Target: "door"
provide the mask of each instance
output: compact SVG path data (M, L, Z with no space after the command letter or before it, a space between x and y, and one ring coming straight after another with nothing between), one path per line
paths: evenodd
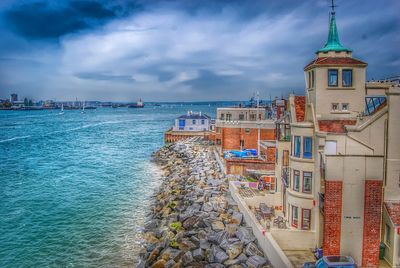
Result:
M179 122L179 130L184 130L185 126L185 124L186 120L182 119L180 119Z

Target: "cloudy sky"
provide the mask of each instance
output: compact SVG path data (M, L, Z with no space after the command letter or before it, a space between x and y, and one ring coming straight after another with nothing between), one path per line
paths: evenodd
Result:
M329 0L210 1L206 0L164 1L137 0L102 1L92 0L86 1L0 0L0 98L6 98L11 91L30 98L65 100L77 98L87 100L131 101L141 97L146 101L233 100L248 99L254 90L259 90L262 97L285 95L290 92L302 93L304 88L303 68L315 55L315 51L323 46L327 37L329 5ZM367 78L381 78L400 74L400 15L400 0L337 0L337 21L342 44L354 50L353 56L368 62Z

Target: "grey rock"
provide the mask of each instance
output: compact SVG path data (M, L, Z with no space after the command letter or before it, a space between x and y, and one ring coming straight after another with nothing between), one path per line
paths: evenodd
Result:
M215 245L212 249L212 254L213 252L215 262L220 263L222 263L228 259L229 257L220 247L216 246Z
M264 255L263 253L255 243L251 242L245 247L244 252L247 256L251 256L256 255L263 257Z
M235 242L235 243L228 245L227 249L226 250L227 255L228 253L229 259L234 259L242 253L243 247L243 242Z
M208 264L204 267L207 268L225 268L225 266L221 264L217 263L210 263L212 264Z
M236 212L233 212L232 217L233 223L235 223L239 225L242 223L243 215L242 213L238 212L234 211Z
M266 258L256 255L254 256L249 257L246 263L249 268L259 268L267 264L267 262L268 262Z
M247 245L249 243L255 241L256 238L255 237L252 232L252 231L245 227L240 227L238 231L236 232L236 236L243 242Z
M169 261L165 263L165 268L171 268L177 263L173 260L169 260Z
M206 250L210 248L211 247L211 243L210 243L205 239L200 239L200 248Z
M197 261L202 261L205 257L204 252L201 248L197 248L199 249L194 250L192 254L194 259Z
M192 260L194 260L191 252L189 251L185 253L182 257L182 263L186 266L192 262L194 261Z

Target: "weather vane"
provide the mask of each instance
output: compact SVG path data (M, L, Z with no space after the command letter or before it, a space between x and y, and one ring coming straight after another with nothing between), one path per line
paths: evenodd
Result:
M331 6L330 6L332 9L332 13L335 13L335 7L338 7L334 4L334 0L331 0Z

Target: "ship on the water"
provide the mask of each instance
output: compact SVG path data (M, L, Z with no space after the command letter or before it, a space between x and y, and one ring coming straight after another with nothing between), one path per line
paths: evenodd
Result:
M139 99L136 103L130 104L129 103L128 108L144 108L144 101L143 103L142 99Z

